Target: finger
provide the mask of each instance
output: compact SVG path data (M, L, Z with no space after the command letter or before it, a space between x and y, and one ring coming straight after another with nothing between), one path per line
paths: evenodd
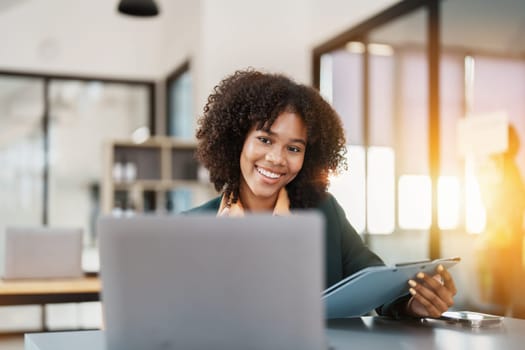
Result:
M419 302L425 309L427 311L428 315L429 316L434 317L440 317L442 313L435 305L428 300L415 290L415 288L410 288L409 291L415 301ZM427 316L427 315L419 315L422 316Z
M452 292L448 289L435 278L431 277L428 275L421 272L417 274L417 278L420 280L420 284L423 284L426 289L437 297L444 302L447 306L447 308L454 304Z
M450 307L449 303L445 300L444 300L434 291L428 288L427 288L421 284L416 284L416 285L412 287L420 296L424 298L430 303L437 309L441 312L445 312Z
M435 279L442 285L444 284L443 279L440 274L436 274L431 277Z
M449 307L449 301L453 305L453 301L448 291L443 298L434 290L420 283L418 283L413 280L409 280L409 285L420 295L427 300L439 310L442 312L446 311ZM433 278L426 276L429 280L430 279L434 281L430 281L440 286L439 288L443 290L447 290L443 286Z
M451 295L456 295L457 291L454 281L451 275L448 271L448 270L443 267L443 265L439 265L437 268L437 271L443 280L443 285L453 294Z

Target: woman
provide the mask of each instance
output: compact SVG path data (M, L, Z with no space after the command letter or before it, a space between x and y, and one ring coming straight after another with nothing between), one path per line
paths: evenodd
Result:
M341 122L337 114L316 90L296 83L281 75L266 74L251 70L239 71L223 80L209 97L196 134L198 141L197 157L210 173L210 180L222 195L189 212L214 211L220 216L242 216L244 212L272 212L276 215L289 215L294 209L318 209L325 217L326 226L325 247L326 288L365 267L383 264L382 260L365 246L346 218L344 212L333 196L326 192L330 175L346 168L345 155L345 140ZM409 280L411 295L377 311L394 316L438 317L452 305L456 290L451 275L441 266L434 277L422 275L416 280Z

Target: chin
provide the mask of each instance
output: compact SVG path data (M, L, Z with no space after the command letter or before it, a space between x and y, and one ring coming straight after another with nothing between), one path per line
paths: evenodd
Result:
M280 189L275 191L262 190L254 189L252 191L255 196L263 198L268 198L274 196L276 196L279 192Z

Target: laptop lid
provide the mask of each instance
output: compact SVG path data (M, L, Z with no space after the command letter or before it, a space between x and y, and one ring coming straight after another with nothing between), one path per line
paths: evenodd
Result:
M218 218L206 215L186 215L167 217L102 218L99 222L102 296L108 349L311 349L326 348L324 333L324 308L320 297L323 286L322 234L324 227L322 219L318 214L309 213L287 217L276 217L264 215L249 215L243 218Z
M82 228L34 227L7 227L5 231L0 237L0 275L5 279L28 279L51 278L78 278L83 276L82 265Z

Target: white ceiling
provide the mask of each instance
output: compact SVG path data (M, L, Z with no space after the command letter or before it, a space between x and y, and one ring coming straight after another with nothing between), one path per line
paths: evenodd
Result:
M13 7L18 6L29 0L0 0L0 13L8 10Z

